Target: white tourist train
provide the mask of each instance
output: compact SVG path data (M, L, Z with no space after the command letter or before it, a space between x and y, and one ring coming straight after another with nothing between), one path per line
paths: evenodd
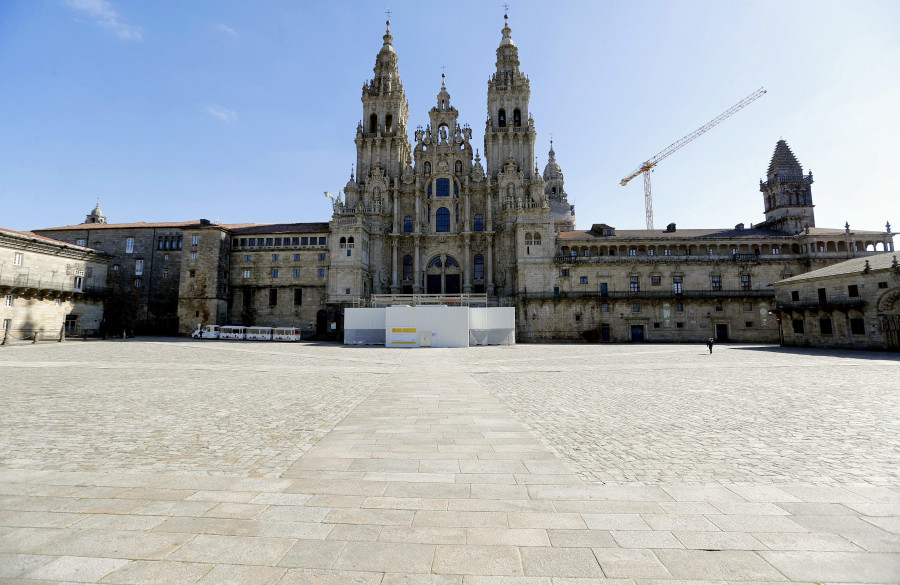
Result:
M301 330L293 327L227 326L197 324L198 328L191 334L191 338L198 339L256 340L269 341L301 341Z

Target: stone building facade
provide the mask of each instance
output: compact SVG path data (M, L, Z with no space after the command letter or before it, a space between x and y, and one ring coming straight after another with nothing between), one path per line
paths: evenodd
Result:
M482 149L473 144L471 127L462 121L443 79L426 124L413 130L389 23L370 78L362 87L362 117L355 130L355 167L341 194L335 199L329 223L253 224L216 225L208 222L109 224L97 206L83 224L40 230L40 234L103 250L113 256L109 282L113 301L108 319L147 332L189 332L201 323L295 326L322 334L340 332L342 310L377 294L485 294L490 305L517 307L518 340L697 341L707 339L778 342L773 283L844 260L894 248L892 232L819 228L815 223L811 172L805 172L785 141L778 141L760 189L765 219L757 225L718 229L623 230L598 222L588 231L575 230L575 214L552 143L543 173L535 165L537 123L529 111L530 81L521 69L509 22L504 23L487 89L487 117Z
M776 282L774 286L784 345L796 346L839 347L900 351L900 266L896 253L888 252L845 261Z
M31 233L0 229L0 338L8 342L17 339L32 339L36 333L40 338L58 338L64 330L67 335L96 334L103 324L107 269L110 258L104 253L54 240Z

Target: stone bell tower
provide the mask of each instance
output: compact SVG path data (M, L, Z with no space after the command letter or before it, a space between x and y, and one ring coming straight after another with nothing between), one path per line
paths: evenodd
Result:
M804 174L801 166L785 141L779 139L768 168L766 181L760 181L760 190L764 195L766 221L758 226L788 233L797 233L808 227L815 227L811 186L813 179L812 173Z
M511 37L511 30L508 25L508 15L504 15L505 23L500 44L496 51L497 58L495 71L488 83L487 116L484 141L485 145L485 155L488 161L488 175L494 181L499 171L506 165L510 157L523 174L525 179L531 179L534 169L536 135L533 120L529 113L530 84L528 78L519 70L518 50Z
M370 170L378 164L392 179L397 177L411 160L411 149L408 139L407 130L409 117L408 104L398 70L398 57L392 45L393 38L390 31L390 21L386 21L387 29L383 37L383 45L377 56L373 78L363 86L361 99L363 104L362 119L358 125L355 142L357 147L356 175L360 183L364 181Z

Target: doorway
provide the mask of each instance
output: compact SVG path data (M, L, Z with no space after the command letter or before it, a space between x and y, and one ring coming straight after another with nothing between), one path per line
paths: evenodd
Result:
M601 334L600 338L602 342L611 342L610 324L601 324Z
M716 324L716 342L728 342L728 324Z
M324 310L320 310L317 312L316 325L316 335L321 336L327 334L327 312Z
M445 279L445 294L458 294L461 292L460 279L460 274L446 274Z
M631 325L631 342L644 342L644 325Z
M426 294L441 294L441 274L427 274L426 277Z

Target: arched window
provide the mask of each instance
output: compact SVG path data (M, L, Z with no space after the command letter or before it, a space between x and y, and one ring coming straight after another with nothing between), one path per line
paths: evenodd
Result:
M480 254L476 254L474 258L474 279L479 280L484 279L484 257Z
M479 232L483 231L483 214L476 214L474 217L474 231Z
M442 262L440 256L436 256L429 262L428 267L431 268L441 268L442 266Z
M372 133L376 133L377 131L377 114L374 113L370 115L369 124L369 132Z
M445 267L454 267L458 268L459 266L458 262L452 257L448 256L446 259L445 263Z
M426 161L424 167L425 175L428 176L431 174L432 166L431 168L431 163Z
M446 207L442 207L437 210L436 215L436 221L435 226L436 232L450 232L450 211Z
M506 114L505 109L501 108L498 113L498 126L501 127L506 127Z
M536 232L533 235L533 245L541 245L541 237L540 233Z
M436 197L449 197L450 193L450 179L446 178L440 178L435 181L436 185Z
M413 278L413 260L410 255L406 255L403 259L403 281L411 281Z
M341 237L339 241L339 248L342 249L346 248L346 244L347 242L346 237Z
M455 164L455 171L458 175L462 173L462 162L458 160L457 160Z
M525 237L525 245L533 245L533 238L532 233L528 232L526 232Z
M403 222L403 231L406 233L411 233L413 230L413 223L412 216L405 216Z
M513 116L514 127L521 127L521 112L517 107L514 111Z
M392 114L387 114L385 117L385 132L391 132L393 131L392 124L393 119Z
M347 240L349 247L353 247L354 241L354 237L350 236Z
M556 195L557 193L557 189L554 185L554 187L552 187L551 192L552 195Z

